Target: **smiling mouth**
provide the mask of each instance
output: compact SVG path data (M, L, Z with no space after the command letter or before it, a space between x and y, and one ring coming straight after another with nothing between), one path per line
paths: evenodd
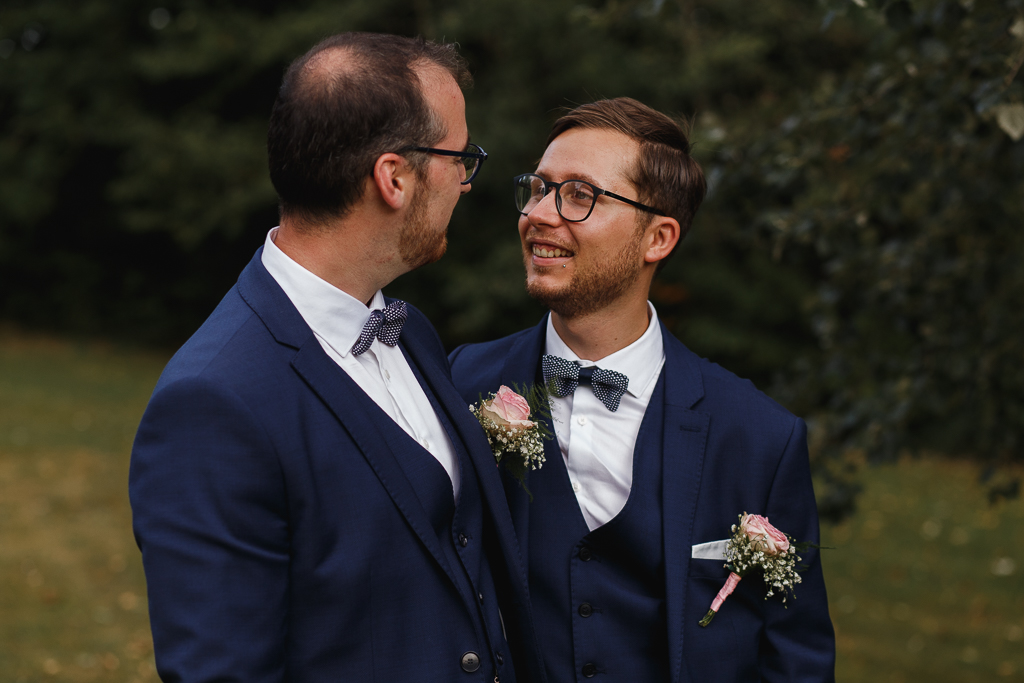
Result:
M538 256L544 258L572 257L574 252L556 247L548 247L534 244L532 247L532 252L534 256Z

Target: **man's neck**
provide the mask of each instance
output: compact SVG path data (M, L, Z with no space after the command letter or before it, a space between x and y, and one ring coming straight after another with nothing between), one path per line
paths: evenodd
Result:
M650 324L650 312L645 297L628 299L620 299L601 309L592 313L571 318L565 318L552 310L551 314L552 323L561 340L581 359L596 362L630 345L642 336Z
M375 293L407 270L392 244L386 240L383 231L377 232L365 224L355 225L359 217L348 216L335 224L311 229L283 217L273 243L293 261L320 278L364 303L371 301Z

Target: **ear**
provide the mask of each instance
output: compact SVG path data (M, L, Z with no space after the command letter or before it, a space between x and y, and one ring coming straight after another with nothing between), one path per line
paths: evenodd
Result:
M399 210L407 205L411 197L413 172L405 158L395 153L387 153L380 156L375 163L373 170L372 183L384 203L394 210Z
M654 221L646 230L647 247L644 256L645 263L653 263L663 260L671 253L679 241L681 232L678 222L671 217L656 216Z

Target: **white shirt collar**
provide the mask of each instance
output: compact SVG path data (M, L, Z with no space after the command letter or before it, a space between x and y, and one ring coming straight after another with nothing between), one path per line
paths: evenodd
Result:
M648 327L641 337L629 345L597 361L582 360L568 347L555 330L550 314L548 315L545 349L545 354L558 356L570 361L577 361L583 366L599 365L602 369L617 371L625 375L629 381L627 392L635 397L640 396L658 376L664 359L664 347L662 335L656 311L652 304L648 301L650 319Z
M327 343L342 357L347 356L358 339L371 310L384 308L386 304L382 293L379 289L374 295L368 307L357 299L320 278L294 261L276 246L274 241L278 227L269 231L265 242L262 261L267 270L282 288L313 332Z

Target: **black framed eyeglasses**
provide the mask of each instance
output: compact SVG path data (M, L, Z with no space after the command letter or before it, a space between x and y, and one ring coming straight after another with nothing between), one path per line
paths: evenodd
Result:
M528 215L543 199L552 188L556 191L555 202L557 212L565 220L571 222L580 222L586 220L591 214L599 196L603 195L626 203L644 211L658 215L665 215L663 212L638 202L597 187L591 183L580 180L567 180L560 183L545 180L541 176L531 173L527 173L514 177L516 209L523 215Z
M455 157L461 157L461 162L465 169L466 175L466 179L460 183L464 185L470 184L478 174L482 166L484 161L488 158L488 154L478 145L474 143L468 143L466 150L462 151L447 150L427 147L412 147L404 148L399 152L412 151L418 151L437 155Z

